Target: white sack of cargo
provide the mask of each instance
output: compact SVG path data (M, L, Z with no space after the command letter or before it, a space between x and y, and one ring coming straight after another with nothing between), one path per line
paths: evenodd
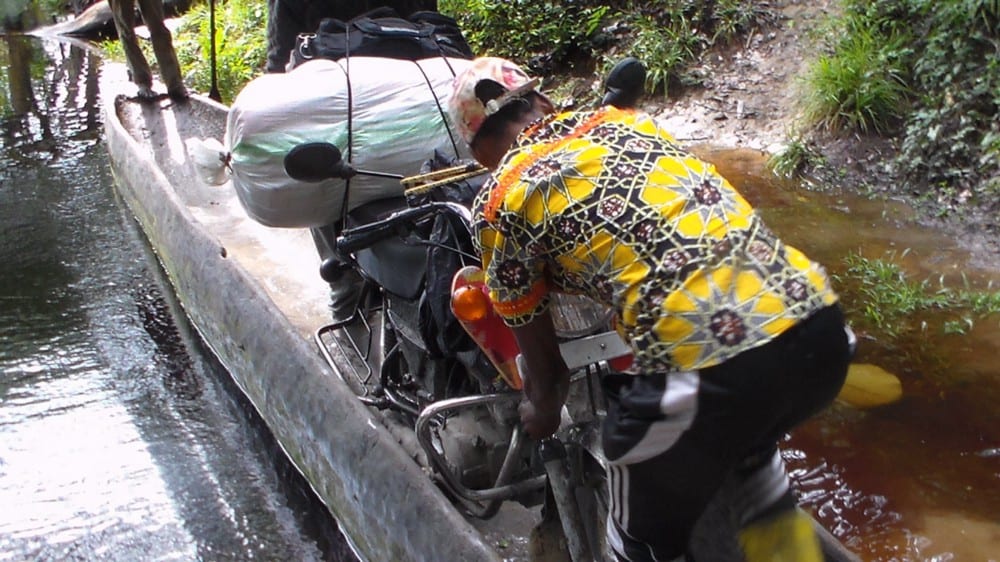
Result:
M318 227L341 219L345 190L349 190L348 210L380 198L403 194L398 180L358 175L348 180L334 179L312 184L291 179L283 169L283 158L294 146L309 142L329 142L341 149L345 160L358 169L413 176L436 148L466 158L466 150L456 132L450 132L445 114L454 76L466 68L470 60L437 58L414 61L367 57L353 57L338 61L316 59L299 66L287 73L263 75L248 83L234 101L228 115L226 137L233 185L248 216L265 225L276 227Z

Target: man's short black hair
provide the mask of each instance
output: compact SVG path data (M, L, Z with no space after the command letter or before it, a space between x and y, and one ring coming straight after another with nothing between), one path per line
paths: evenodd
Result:
M538 92L531 91L503 106L495 113L489 116L485 119L473 138L470 145L474 145L479 138L497 134L500 133L509 122L521 119L535 108L535 104L544 99Z

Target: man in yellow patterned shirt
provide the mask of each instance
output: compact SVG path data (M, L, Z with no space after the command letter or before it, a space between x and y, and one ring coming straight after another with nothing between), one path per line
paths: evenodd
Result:
M474 204L476 237L494 307L514 330L524 361L525 396L520 415L528 433L539 439L557 431L569 377L547 308L551 292L582 294L609 306L617 315L619 331L634 350L633 374L611 375L604 382L609 405L603 436L611 496L608 542L621 560L672 560L684 555L694 523L721 485L733 486L742 527L740 539L748 559L822 560L809 518L798 512L776 443L788 430L829 404L842 386L851 354L842 315L824 269L776 237L739 193L708 164L686 154L656 120L643 113L606 107L594 111L559 113L519 67L503 59L482 58L457 78L450 104L454 123L478 161L494 171Z

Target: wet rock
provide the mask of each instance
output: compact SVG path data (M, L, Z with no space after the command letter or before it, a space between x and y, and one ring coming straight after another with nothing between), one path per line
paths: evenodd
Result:
M869 408L888 404L896 401L901 398L903 391L900 379L894 375L875 365L867 364L851 364L849 370L846 381L838 397L839 400L858 408Z

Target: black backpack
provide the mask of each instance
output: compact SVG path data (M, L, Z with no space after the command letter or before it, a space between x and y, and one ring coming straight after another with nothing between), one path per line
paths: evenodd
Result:
M417 60L440 56L467 59L473 58L472 51L454 19L433 11L416 12L406 19L399 17L393 9L381 8L356 17L346 22L333 18L323 19L315 33L299 35L291 55L291 62L293 67L315 58L335 60L352 56L367 56L411 60Z
M451 311L451 286L454 275L462 267L470 263L463 255L476 255L475 249L467 234L461 233L465 226L459 224L451 214L441 213L435 217L428 246L425 287L419 303L419 326L421 335L432 357L455 357L458 352L472 350L477 346ZM433 201L457 203L468 208L472 206L473 200L487 179L485 174L438 187L425 194L409 196L411 205ZM438 170L463 163L451 159L435 149L433 157L422 166L421 173Z

